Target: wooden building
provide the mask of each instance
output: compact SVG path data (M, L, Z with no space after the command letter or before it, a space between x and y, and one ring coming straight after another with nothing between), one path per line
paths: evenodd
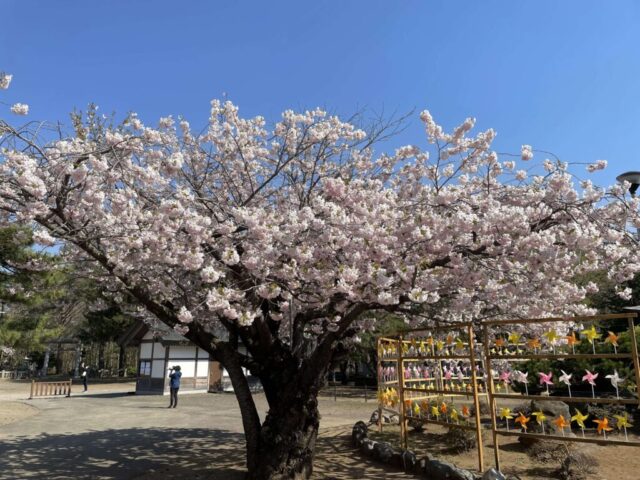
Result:
M218 391L222 388L223 372L219 362L210 360L208 353L196 346L188 340L163 324L152 327L139 320L117 340L122 347L135 346L139 347L139 359L136 386L136 394L169 394L169 369L173 366L180 365L182 374L180 393Z

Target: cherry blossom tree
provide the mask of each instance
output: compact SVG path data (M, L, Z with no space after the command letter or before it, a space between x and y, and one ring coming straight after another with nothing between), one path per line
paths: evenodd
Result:
M132 113L120 126L107 125L93 109L88 116L74 115L74 133L51 138L41 124L30 123L18 128L1 121L0 207L4 221L30 224L39 244L63 243L66 256L97 264L113 284L137 300L144 311L178 331L220 361L228 371L241 409L246 439L249 479L309 478L320 420L316 395L333 360L375 324L375 311L405 315L408 323L479 321L489 316L537 316L585 312L582 300L596 285L580 286L574 279L585 272L605 270L616 283L631 279L639 268L637 248L627 224L637 222L637 199L625 197L625 185L600 190L587 180L578 182L563 162L547 160L530 167L535 151L526 144L517 158L492 151L493 130L471 134L475 121L470 118L447 134L426 110L420 116L426 131L425 149L411 145L386 155L374 152L375 141L387 131L382 127L367 132L319 109L298 113L289 110L271 127L262 117L242 118L235 104L215 100L206 130L195 132L184 118L164 117L152 128ZM265 420L261 422L242 367L260 379L269 407ZM588 171L604 168L603 162L590 165ZM238 352L237 341L246 346L247 354Z

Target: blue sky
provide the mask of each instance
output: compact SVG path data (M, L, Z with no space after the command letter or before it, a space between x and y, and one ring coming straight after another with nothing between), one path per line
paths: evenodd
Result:
M261 114L275 120L283 109L322 106L345 115L364 107L376 112L403 112L428 108L437 120L450 128L468 116L477 116L479 128L493 127L498 133L496 150L518 152L522 143L553 152L570 163L608 159L609 169L595 177L599 184L609 184L619 172L640 168L637 145L640 111L640 1L452 1L378 1L374 0L326 1L113 1L108 2L3 0L0 36L0 69L15 74L11 90L1 93L3 102L29 102L33 119L66 120L68 111L94 101L106 112L137 111L148 123L165 114L184 115L195 126L205 124L211 99L226 94L247 115ZM426 144L417 116L394 144Z

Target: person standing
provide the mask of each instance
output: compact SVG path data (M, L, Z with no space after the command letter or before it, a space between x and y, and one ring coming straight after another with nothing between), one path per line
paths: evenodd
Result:
M178 391L180 387L181 371L181 366L175 366L170 369L169 373L170 383L170 404L168 408L176 408L178 401Z
M88 368L83 361L80 368L81 370L81 376L83 384L84 390L85 393L87 390L88 369Z

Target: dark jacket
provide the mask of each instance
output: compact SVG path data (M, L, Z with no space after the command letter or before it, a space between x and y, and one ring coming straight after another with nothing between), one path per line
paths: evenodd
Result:
M170 388L179 388L180 386L180 381L182 374L180 371L175 371L169 375L170 381Z

